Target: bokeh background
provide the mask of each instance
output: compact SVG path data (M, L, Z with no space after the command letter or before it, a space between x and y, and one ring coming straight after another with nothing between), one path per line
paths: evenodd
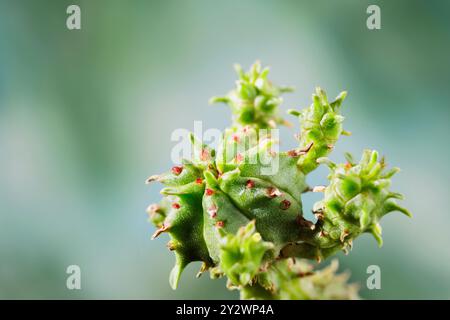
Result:
M146 221L146 206L159 199L157 185L144 186L146 176L170 169L171 133L178 128L193 129L194 120L202 120L205 128L224 128L229 122L229 110L223 106L207 106L209 96L227 93L236 79L231 65L237 61L247 68L256 58L272 67L271 77L275 83L294 85L297 92L285 96L283 109L308 106L314 86L321 85L332 97L345 88L349 94L342 111L346 117L345 128L353 133L353 137L342 137L331 158L342 162L345 150L359 155L364 148L374 148L387 155L388 164L403 168L395 178L393 188L407 196L403 204L413 212L415 218L409 219L399 213L387 216L383 221L385 246L380 250L370 235L361 236L348 256L339 255L340 269L352 271L352 281L361 283L363 297L370 299L449 299L450 295L449 135L450 105L450 3L442 1L295 1L255 0L210 1L204 0L170 1L26 1L0 0L0 298L60 298L67 299L88 298L183 299L238 298L238 293L227 291L222 280L211 281L206 274L200 279L193 278L200 264L191 264L183 276L178 291L171 291L167 278L175 258L165 248L166 236L150 242L153 229ZM366 28L366 7L373 2L381 7L382 30L370 31ZM82 30L66 30L66 9L69 4L79 4L82 11ZM66 266L78 264L82 271L82 290L66 290ZM365 289L367 265L380 265L382 273L382 290ZM310 177L310 185L326 183L326 169L321 168ZM294 146L294 128L281 131L285 148ZM305 199L307 209L321 195L309 195Z

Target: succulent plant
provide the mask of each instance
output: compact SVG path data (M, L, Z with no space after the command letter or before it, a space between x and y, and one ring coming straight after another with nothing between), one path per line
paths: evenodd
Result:
M299 146L292 150L278 152L276 126L288 123L279 115L280 95L291 89L273 85L268 79L268 68L262 69L257 61L246 74L240 66L235 67L239 77L236 88L223 98L211 98L211 102L224 102L232 108L233 124L224 130L219 146L216 151L190 135L194 155L166 173L149 177L146 182L158 181L166 186L160 193L164 196L160 203L148 206L149 219L157 228L153 239L166 231L171 237L167 247L175 252L176 263L170 275L170 285L176 289L183 269L192 261L202 261L201 273L209 269L212 278L227 276L229 289L239 289L243 299L353 299L358 297L356 285L348 284L346 274L336 275L337 263L316 272L310 259L319 262L341 250L348 252L356 238L363 233L372 233L381 246L380 219L389 212L400 211L409 216L409 212L394 201L402 195L389 190L391 176L399 169L386 170L384 158L379 161L377 151L365 150L359 163L354 162L352 155L346 154L347 163L335 164L326 157L333 149L340 136L350 134L341 127L344 119L340 113L341 105L347 95L343 92L330 102L322 89L317 88L311 106L300 111L289 110L290 114L298 117L300 121ZM311 191L324 192L324 198L313 206L317 221L308 221L303 217L302 194ZM330 168L329 185L310 188L305 176L324 163Z

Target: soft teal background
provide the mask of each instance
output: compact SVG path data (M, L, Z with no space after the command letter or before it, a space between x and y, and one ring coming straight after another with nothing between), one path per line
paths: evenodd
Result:
M339 255L342 270L352 270L352 280L361 283L363 298L450 299L449 133L450 107L450 3L443 1L221 1L105 1L0 1L0 298L238 298L237 292L226 291L223 281L193 278L199 264L189 266L177 291L170 290L167 279L174 257L165 247L166 238L150 241L153 229L146 221L145 207L158 199L159 185L145 186L143 182L148 175L170 168L171 132L179 127L192 130L194 120L203 120L206 128L224 128L229 122L229 111L224 107L207 106L209 96L226 93L232 87L235 76L231 67L235 61L247 66L258 58L272 66L271 78L277 83L296 85L296 93L287 96L282 109L308 106L314 85L321 85L333 96L343 89L350 91L343 110L346 120L345 128L353 132L353 137L343 137L331 158L342 162L344 150L359 154L366 147L374 148L387 155L389 164L400 166L403 171L395 177L393 188L407 195L404 203L414 214L413 220L396 213L383 219L385 246L380 250L369 234L357 240L350 256ZM71 3L80 4L82 11L82 31L70 31L65 28L66 8ZM82 268L82 291L70 291L65 288L66 266L76 264ZM371 3L380 5L382 12L382 30L370 32L365 25L367 5ZM380 265L382 272L382 290L365 290L366 267L372 264ZM325 183L326 169L321 169L310 177L310 184ZM292 130L283 129L284 147L293 146ZM306 198L306 209L321 196L313 195Z

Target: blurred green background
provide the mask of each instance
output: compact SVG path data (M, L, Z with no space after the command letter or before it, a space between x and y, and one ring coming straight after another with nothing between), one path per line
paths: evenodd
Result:
M159 185L144 186L145 177L170 169L171 133L178 128L193 129L194 120L203 120L205 128L224 128L229 122L229 110L224 106L212 107L206 104L210 96L227 92L236 80L231 65L237 61L247 68L256 58L272 67L271 77L275 83L293 85L298 89L286 97L283 109L308 106L314 86L321 85L332 97L345 88L349 94L343 110L346 119L345 128L353 132L353 137L343 137L331 158L342 162L345 150L359 155L364 148L374 148L387 155L388 164L403 168L395 178L393 188L407 196L403 204L413 212L414 218L410 220L399 213L388 216L383 220L385 246L380 250L370 235L361 236L347 257L339 255L341 270L352 270L352 280L362 284L362 297L372 299L449 299L450 295L449 135L450 105L450 2L438 1L237 1L190 0L186 1L12 1L0 0L0 298L164 298L181 299L238 298L238 293L227 291L222 280L210 281L207 275L194 279L199 263L188 266L177 291L171 291L167 279L175 257L165 248L166 236L150 242L153 229L147 222L145 210L148 204L158 200ZM70 31L66 28L66 9L69 4L79 4L82 12L82 30ZM366 28L366 7L373 2L381 7L382 30L370 31ZM66 290L66 266L78 264L82 271L82 291ZM382 273L382 290L365 289L367 265L380 265ZM308 179L311 185L326 183L327 169L321 168ZM295 128L281 131L285 149L293 145ZM309 208L321 195L307 195L305 208Z

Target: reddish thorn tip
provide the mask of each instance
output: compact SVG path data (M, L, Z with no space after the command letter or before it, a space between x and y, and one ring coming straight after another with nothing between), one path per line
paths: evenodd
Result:
M210 196L214 194L214 191L211 189L207 188L205 192L207 196Z
M291 150L287 152L288 156L293 157L297 157L298 155L297 151L295 150Z
M255 185L254 181L250 180L247 180L246 184L246 188L250 189L254 187Z
M154 234L152 235L152 239L154 239L160 235L161 233L166 232L169 228L169 226L165 226L163 224L162 227L156 230Z
M195 180L196 184L202 184L203 183L203 179L202 178L198 178Z
M224 227L224 221L217 221L216 223L216 227L220 228Z
M291 202L290 201L285 199L286 200L281 201L280 206L280 207L282 210L286 210L291 206Z
M181 207L180 204L176 203L173 203L172 206L172 208L177 209L179 209Z
M309 152L313 146L314 143L312 142L308 144L305 148L301 150L302 154L305 154Z
M233 137L232 138L234 142L239 142L239 136L235 134L231 136Z
M278 196L282 195L282 194L278 189L273 187L269 187L266 192L268 197L273 198L277 197Z
M326 237L328 235L327 232L326 232L323 230L321 230L319 234L320 237Z
M179 166L175 166L172 168L172 172L174 175L178 175L177 176L181 174L183 170L183 167Z
M217 207L214 205L213 205L208 209L208 213L211 218L215 218L217 215Z
M201 156L200 156L202 161L208 161L210 158L210 152L209 154L208 150L204 149L203 148L201 152Z

